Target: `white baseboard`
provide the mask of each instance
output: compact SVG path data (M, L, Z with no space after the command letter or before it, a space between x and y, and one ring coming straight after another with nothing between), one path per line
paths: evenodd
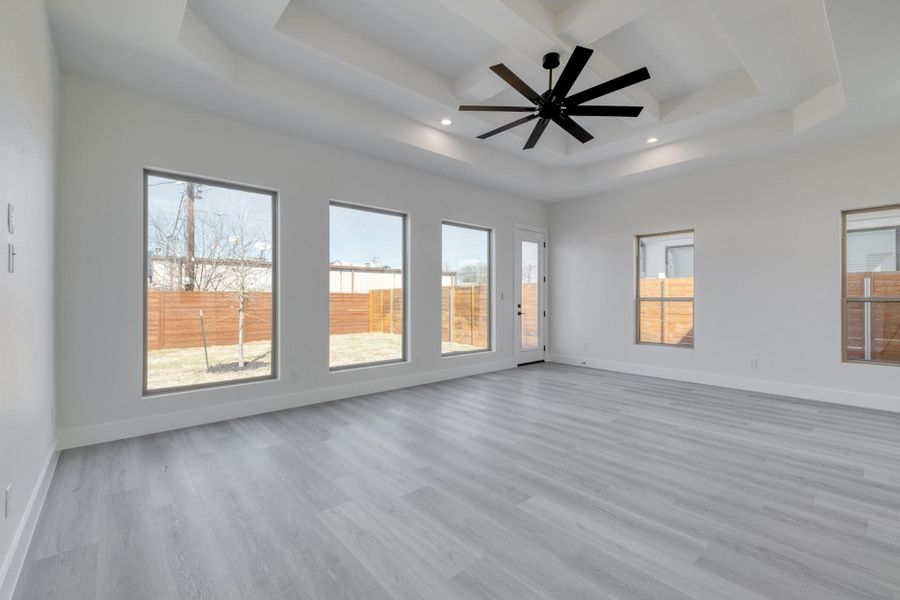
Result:
M56 465L59 455L54 442L44 464L40 475L33 489L3 565L0 569L0 600L10 600L13 594L26 557L27 553Z
M174 412L77 428L62 429L58 433L60 450L133 437L292 408L361 395L375 393L512 368L516 366L513 359L502 359L479 364L344 385L248 400L190 410Z
M889 396L837 389L788 383L762 379L746 378L712 373L598 359L562 354L552 354L549 359L551 362L646 376L710 385L848 406L900 413L900 396Z

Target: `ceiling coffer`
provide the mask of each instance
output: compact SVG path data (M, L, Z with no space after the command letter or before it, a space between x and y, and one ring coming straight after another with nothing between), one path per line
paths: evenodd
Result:
M527 150L535 146L551 120L582 143L590 141L594 137L571 118L573 116L638 117L643 110L642 106L584 106L585 103L649 79L650 75L646 67L636 70L566 97L586 65L594 50L577 45L555 85L553 85L553 70L560 65L560 55L554 52L546 54L543 59L543 67L549 71L549 85L546 92L540 95L502 63L492 66L491 70L532 103L532 106L500 106L460 105L459 111L515 112L531 114L478 136L484 139L537 119L536 124L523 149Z

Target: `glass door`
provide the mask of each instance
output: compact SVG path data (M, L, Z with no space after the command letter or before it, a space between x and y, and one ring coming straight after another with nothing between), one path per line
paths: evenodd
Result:
M545 268L546 246L546 234L542 231L518 227L516 231L515 263L516 267L515 309L516 327L516 360L518 364L525 364L544 360L546 347L545 335L546 323L546 277Z

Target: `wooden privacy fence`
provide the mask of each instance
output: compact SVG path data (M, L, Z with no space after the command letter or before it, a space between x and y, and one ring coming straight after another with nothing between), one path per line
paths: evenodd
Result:
M664 279L640 279L640 298L654 298L654 300L643 300L639 301L640 321L640 342L688 345L693 345L693 308L694 282L693 278L668 278Z
M403 328L403 292L399 289L378 289L363 293L331 293L330 298L330 325L329 330L331 335L374 332L400 334ZM488 343L488 313L489 305L486 286L444 286L442 290L442 341L485 347Z
M147 350L196 347L204 345L199 316L203 310L208 345L232 345L237 343L239 295L231 292L183 292L147 291ZM900 298L900 272L877 272L873 273L851 273L847 275L847 297L871 297L873 302L847 302L847 354L850 359L864 359L866 344L870 346L872 360L900 361L900 302L878 302L878 297ZM693 340L693 302L672 299L693 297L693 279L689 278L641 279L641 297L661 299L640 301L641 340L646 342L690 344ZM403 295L400 289L386 289L360 293L330 293L330 334L379 332L401 333L403 321ZM442 288L442 340L481 347L487 346L489 305L486 286L448 287ZM272 297L270 292L248 293L245 317L245 342L271 340ZM537 345L537 284L522 284L522 338L526 345Z
M364 333L370 331L370 299L368 293L331 293L329 303L330 318L329 323L329 335Z
M404 295L402 289L379 289L369 291L368 295L369 307L369 332L376 332L392 334L401 334L403 330L403 303Z
M199 347L204 345L199 312L203 311L207 345L232 345L238 342L239 294L229 292L151 291L147 292L147 350ZM331 335L377 332L399 335L403 330L404 295L401 289L378 289L363 293L331 293L329 301L329 331ZM488 300L486 286L468 287L443 287L442 340L482 347L488 344ZM272 296L270 292L249 293L246 304L244 341L251 342L271 339Z
M868 346L871 360L881 361L900 362L900 302L879 302L877 298L900 298L900 273L896 272L847 273L847 297L870 297L872 302L847 302L846 314L847 358L855 360L865 360ZM865 327L868 320L869 326Z
M521 343L523 347L532 349L538 347L540 342L538 326L539 322L539 317L538 313L539 307L538 297L539 287L537 283L523 283L521 286L521 299L522 303L521 310Z
M489 326L489 303L487 286L446 286L442 288L442 341L469 345L479 348L484 348L488 346Z
M403 294L401 289L380 289L359 293L331 293L329 308L329 334L334 335L377 332L400 334L403 328Z
M203 311L207 343L211 346L238 344L239 294L230 292L212 292L154 291L147 291L147 350L199 347L204 345L200 322L200 311ZM272 301L271 292L253 292L247 294L245 305L245 319L244 338L246 342L269 340L272 334Z

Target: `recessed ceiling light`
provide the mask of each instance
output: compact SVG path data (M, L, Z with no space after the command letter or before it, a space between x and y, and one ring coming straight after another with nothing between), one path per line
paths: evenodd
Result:
M659 141L660 140L656 137L651 137L646 140L646 143L651 144L653 144Z
M452 124L452 120L448 118L445 118L440 121L441 125L446 126L448 126Z

